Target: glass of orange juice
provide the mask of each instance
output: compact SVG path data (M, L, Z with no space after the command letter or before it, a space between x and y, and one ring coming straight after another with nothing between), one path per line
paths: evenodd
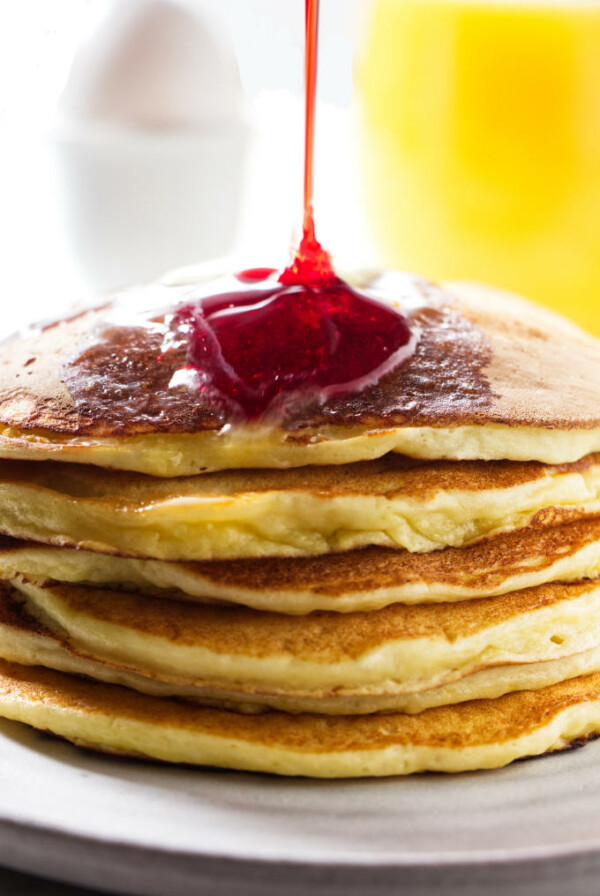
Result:
M365 196L375 239L385 265L416 270L441 279L476 279L521 293L568 315L600 336L600 0L377 0L369 6L357 70Z

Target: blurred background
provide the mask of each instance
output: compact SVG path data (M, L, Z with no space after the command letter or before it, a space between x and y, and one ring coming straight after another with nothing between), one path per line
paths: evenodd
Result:
M11 319L57 314L66 302L90 292L156 276L164 270L236 252L251 265L287 264L293 233L301 227L303 159L304 0L117 0L23 0L0 6L0 223L2 238L0 286ZM323 0L321 12L319 98L317 133L316 202L319 235L338 256L354 259L356 246L368 258L357 205L356 142L350 134L354 39L359 3L352 0Z
M284 264L301 220L304 0L21 0L0 5L0 194L2 330L36 317L57 315L71 301L94 291L156 276L166 269L235 253L250 265ZM525 294L565 313L600 336L600 0L321 0L315 194L317 234L340 265L401 267L439 278L478 279Z

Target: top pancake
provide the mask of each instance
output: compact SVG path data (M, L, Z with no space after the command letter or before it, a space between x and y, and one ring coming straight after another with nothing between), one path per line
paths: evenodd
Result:
M414 356L374 385L358 393L296 403L280 417L249 425L191 385L170 386L173 375L187 364L187 348L182 339L162 355L172 322L169 311L199 294L200 286L156 284L133 289L112 298L102 307L11 338L1 348L0 373L0 456L76 461L167 476L239 467L279 467L343 463L372 459L392 450L420 458L538 460L549 463L570 462L600 447L600 343L562 319L517 298L480 287L438 287L425 281L389 274L369 282L373 292L399 304L422 333Z

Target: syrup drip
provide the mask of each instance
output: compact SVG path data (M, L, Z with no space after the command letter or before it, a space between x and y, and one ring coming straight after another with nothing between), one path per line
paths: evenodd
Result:
M319 0L305 0L305 128L304 151L303 232L300 244L289 267L282 273L280 279L282 283L290 284L295 283L307 286L326 286L336 279L332 266L330 256L316 239L313 208L315 110L316 102Z
M394 308L353 289L335 274L330 256L316 238L313 211L314 144L319 0L306 0L304 208L302 238L289 266L280 273L266 267L241 271L236 277L242 287L186 304L176 311L173 324L178 337L188 339L188 367L173 378L173 386L191 381L212 400L241 411L246 418L253 419L308 397L311 401L367 388L412 355L417 341L405 317Z

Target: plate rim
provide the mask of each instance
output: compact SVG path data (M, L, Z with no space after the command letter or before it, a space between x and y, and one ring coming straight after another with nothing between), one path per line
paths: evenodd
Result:
M237 850L225 850L218 852L180 850L130 839L119 839L79 832L64 825L54 825L16 818L0 813L0 830L8 829L42 838L56 837L75 842L82 846L119 849L132 852L158 854L183 861L208 862L247 863L266 866L278 866L285 865L298 868L349 869L378 869L382 870L460 868L500 865L504 866L561 860L600 857L600 835L582 843L501 849L489 849L471 853L463 850L452 852L407 853L396 857L380 856L367 852L345 852L337 849L326 856L321 854L307 855L301 858L294 856L283 850L273 851L269 854L252 854Z

